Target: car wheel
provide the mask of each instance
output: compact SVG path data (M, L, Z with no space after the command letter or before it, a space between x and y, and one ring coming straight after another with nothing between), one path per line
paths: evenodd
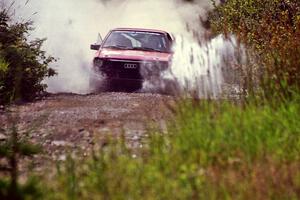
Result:
M108 90L108 84L106 80L105 81L105 77L99 75L93 72L91 72L90 75L89 82L89 86L90 92L94 93L105 92Z
M163 79L164 85L164 87L162 93L169 95L174 95L172 96L180 95L181 91L179 84L176 80L170 79Z
M142 92L148 92L164 94L169 95L178 95L180 92L180 88L178 82L172 79L164 79L160 77L153 80L148 80L144 82L144 84Z

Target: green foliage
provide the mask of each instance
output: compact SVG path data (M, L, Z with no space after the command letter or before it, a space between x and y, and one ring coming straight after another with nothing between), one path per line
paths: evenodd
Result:
M17 100L33 100L39 93L43 92L47 85L42 84L42 80L46 77L55 75L55 70L48 68L48 64L55 60L53 57L47 57L45 52L40 49L45 39L37 39L32 41L28 41L28 32L32 30L32 22L19 23L11 22L9 15L6 10L1 10L0 13L0 82L0 104L5 104Z
M216 6L215 10L211 12L209 17L212 27L214 33L235 34L241 42L245 44L250 52L255 55L255 67L259 67L259 74L256 74L260 79L261 86L266 96L272 99L274 95L286 97L291 95L292 91L299 90L300 86L300 62L299 58L300 50L300 0L248 0L244 1L236 0L227 0L226 3ZM248 68L254 68L250 64Z
M147 144L140 148L133 150L127 149L123 138L114 140L108 139L108 145L101 146L100 150L93 153L90 160L86 161L69 159L66 164L51 184L53 192L47 196L47 199L299 199L300 179L300 121L300 99L298 94L292 101L276 104L276 106L266 105L259 107L255 104L249 104L245 107L226 102L193 102L189 100L179 103L174 121L170 123L167 133L153 132L147 140Z
M0 92L3 88L4 90L4 81L3 81L7 73L8 68L8 64L1 56L0 58Z
M9 64L5 62L5 61L1 56L0 61L0 72L1 76L5 76L4 75L7 71L8 70L8 66Z

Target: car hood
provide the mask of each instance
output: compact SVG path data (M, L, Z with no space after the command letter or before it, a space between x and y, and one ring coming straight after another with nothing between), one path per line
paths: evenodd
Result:
M170 61L172 54L172 53L152 52L148 51L132 50L122 50L105 48L103 49L101 49L97 52L96 57L110 59L117 59L132 60L151 61L166 61L166 62Z

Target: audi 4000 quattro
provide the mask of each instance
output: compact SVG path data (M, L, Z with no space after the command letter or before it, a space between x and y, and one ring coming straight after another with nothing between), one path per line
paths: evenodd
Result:
M91 49L97 51L93 60L93 66L90 77L90 85L91 89L96 90L107 88L122 87L125 85L131 89L135 90L141 87L144 80L154 77L159 78L161 73L169 67L172 56L172 51L171 49L173 40L170 34L164 31L149 29L125 28L118 28L110 31L104 39L95 44L91 44Z

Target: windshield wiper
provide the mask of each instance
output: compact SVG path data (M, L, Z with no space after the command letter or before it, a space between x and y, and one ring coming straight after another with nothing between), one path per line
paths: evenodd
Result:
M130 49L130 48L125 46L119 45L114 45L112 46L104 46L104 48L108 48L119 49Z
M135 50L139 50L150 51L162 52L164 52L160 50L147 47L135 47L131 49Z

